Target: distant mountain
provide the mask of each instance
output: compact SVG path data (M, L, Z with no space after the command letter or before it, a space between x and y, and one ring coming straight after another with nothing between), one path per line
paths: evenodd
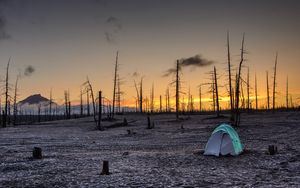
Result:
M18 105L22 106L26 104L27 105L37 105L39 104L44 105L49 104L50 100L42 96L40 95L42 94L34 94L19 102Z

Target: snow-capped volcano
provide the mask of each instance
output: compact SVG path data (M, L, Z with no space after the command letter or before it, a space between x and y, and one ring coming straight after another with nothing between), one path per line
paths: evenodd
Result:
M34 94L19 102L18 105L22 106L26 104L29 105L36 105L41 104L41 105L45 104L45 105L49 104L50 100L42 96L40 95L42 94Z

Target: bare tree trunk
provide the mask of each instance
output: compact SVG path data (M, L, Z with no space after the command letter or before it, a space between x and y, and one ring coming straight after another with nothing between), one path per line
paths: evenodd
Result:
M68 105L68 119L71 119L71 102L69 98Z
M80 115L82 118L83 114L83 99L82 94L83 96L82 89L81 87L80 90Z
M90 116L90 109L89 96L90 98L89 94L89 90L87 90L87 116Z
M9 126L11 123L11 107L10 98L8 101L8 116L7 117L8 121L7 122Z
M101 130L102 130L101 124L102 112L102 91L99 91L99 102L98 109L99 107L98 112L98 129Z
M191 97L191 106L190 104L191 109L191 113L195 112L194 111L194 100L192 94Z
M256 72L255 75L255 94L256 106L256 110L258 110L258 102L257 89L257 81Z
M241 89L241 94L242 100L241 98L242 104L241 105L242 109L245 109L245 98L244 93L243 84L241 81L241 86L240 91Z
M289 107L289 99L288 98L289 94L288 89L288 77L287 75L286 88L286 106L287 110Z
M13 120L13 124L16 125L17 123L17 116L18 112L17 103L17 94L18 96L17 92L18 88L18 84L19 76L17 76L15 86L14 100L13 109L13 116L14 116Z
M139 95L140 97L139 101L140 107L140 112L143 113L143 78L141 78L140 85L140 91Z
M180 80L179 75L179 60L177 60L176 69L176 96L175 94L176 100L175 98L176 102L176 118L178 121L179 117L179 101L180 103L179 99L180 95L179 97L180 82L179 84Z
M9 93L8 89L9 91L9 82L8 84L9 79L9 75L8 71L9 73L10 58L9 59L9 60L7 64L6 72L5 87L5 108L3 116L3 127L6 127L7 123L8 106L8 100L9 96L8 91Z
M150 95L150 110L152 114L154 111L154 84L152 84L152 87Z
M38 107L38 121L40 124L41 120L41 104L39 104Z
M140 99L139 91L136 83L134 79L134 84L136 91L136 112L138 112L138 107Z
M268 74L268 71L266 71L266 78L267 92L267 108L269 111L270 107L270 101L269 88Z
M160 114L162 111L162 96L160 94Z
M201 84L199 87L199 112L203 111L202 110L202 97Z
M234 125L237 126L239 126L240 115L239 106L239 102L240 88L240 84L241 72L242 64L244 60L244 33L243 35L242 44L241 53L241 57L239 65L238 73L236 83L236 87L235 104L235 120L234 118L235 122Z
M170 112L170 97L169 88L167 88L167 112Z
M68 104L68 92L66 91L64 92L65 100L65 114L66 118L69 118L69 112L68 109L69 111Z
M212 95L213 109L214 113L216 111L215 106L216 108L215 94L215 86L214 75L212 75L212 87L211 85L212 89L212 94L214 95Z
M119 77L118 80L118 111L121 112L121 94L122 94L120 86L121 86L120 79Z
M275 111L275 107L276 103L275 104L276 95L275 97L276 93L276 77L277 65L277 61L278 53L276 53L275 63L274 70L274 74L273 89L273 113Z
M2 110L2 105L1 94L0 96L0 125L3 126L3 114L4 114Z
M191 111L191 107L190 109L191 105L190 107L191 101L191 99L190 86L188 92L188 97L187 108L187 112L190 113Z
M87 79L88 89L91 93L92 102L93 110L93 115L95 123L97 123L96 114L95 99L94 98L93 89L91 84L89 80L90 79Z
M215 65L214 67L214 73L215 83L214 81L215 85L216 97L216 101L217 113L217 117L221 116L220 115L219 102L218 87L217 80L217 75Z
M233 103L232 88L231 70L230 54L229 36L229 32L227 32L227 52L228 64L228 68L229 84L229 88L230 102L230 106L231 114L233 117L233 105L234 107Z
M114 78L113 93L113 97L112 112L112 119L114 116L115 106L116 90L117 73L118 69L118 52L117 50L116 58L115 67Z
M250 77L249 71L249 67L248 66L247 80L247 109L248 113L250 110L250 81L249 77Z
M49 109L50 119L52 119L52 100L53 102L52 95L52 88L50 91L50 96L49 105Z

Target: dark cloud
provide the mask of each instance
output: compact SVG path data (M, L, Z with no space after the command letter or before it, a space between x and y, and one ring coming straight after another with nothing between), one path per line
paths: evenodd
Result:
M107 42L112 43L116 42L118 33L122 30L123 27L119 19L115 17L111 16L107 18L106 22L107 28L105 32L104 31L105 38Z
M7 6L8 2L7 0L0 0L0 40L10 39L11 37L11 35L7 33L6 28L7 22L6 18L3 13L2 9L6 6Z
M11 38L11 34L10 36L6 31L6 21L5 17L1 16L0 17L0 40L9 39Z
M214 63L213 61L210 61L201 57L201 55L195 55L195 56L187 58L184 58L180 59L180 66L183 67L191 66L202 67L210 65Z
M104 33L106 41L110 43L114 43L115 42L115 38L113 34L109 32L106 32Z
M206 59L201 57L201 55L195 55L195 56L187 58L181 58L179 61L179 70L186 67L203 67L208 66L214 63L214 61L210 61ZM172 74L176 73L176 68L169 68L163 75L163 77L166 77Z
M110 16L106 21L107 24L109 24L114 27L115 31L118 32L121 30L122 30L122 25L119 19L115 18L117 17Z
M163 77L167 77L172 74L175 73L176 73L176 68L171 68L167 70L163 75ZM181 67L178 68L181 70Z
M132 72L132 76L135 77L139 77L140 75L136 70L133 74Z
M30 65L26 67L24 73L25 76L30 76L35 72L35 68L32 66Z

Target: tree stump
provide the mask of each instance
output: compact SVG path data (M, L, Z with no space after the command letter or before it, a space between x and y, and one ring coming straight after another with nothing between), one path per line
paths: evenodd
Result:
M102 171L100 175L109 175L110 174L109 171L109 161L103 161L103 166Z
M42 159L42 149L38 147L34 147L33 152L33 159Z
M150 129L151 129L151 121L150 116L147 116L147 128Z
M126 118L123 119L123 124L124 126L128 126L128 123Z
M271 145L268 146L268 151L270 155L275 155L276 154L278 150L277 151L277 146Z

